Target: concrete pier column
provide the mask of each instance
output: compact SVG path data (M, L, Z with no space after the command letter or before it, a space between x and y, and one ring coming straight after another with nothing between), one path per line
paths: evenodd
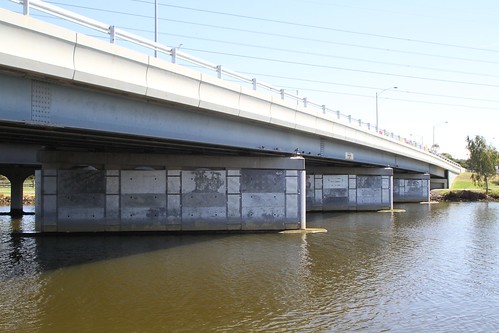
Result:
M393 209L393 195L392 191L393 185L393 170L390 168L350 168L318 167L307 167L307 210L312 211L356 210L361 211L389 209Z
M14 174L9 177L11 185L11 200L10 215L13 217L19 217L23 215L23 183L25 179L24 175Z
M9 215L15 217L19 217L24 214L23 207L23 184L27 177L35 173L35 169L32 167L10 166L4 166L0 168L0 173L9 179L11 187L11 203Z
M394 201L399 203L422 202L428 202L430 197L430 174L394 174Z
M258 231L296 229L305 228L305 163L303 158L211 156L174 156L170 155L50 152L44 152L39 155L43 164L40 174L40 188L41 198L37 202L36 231L47 232L148 231Z
M299 175L300 181L300 192L299 190L301 200L300 207L300 229L305 230L306 228L306 196L307 190L306 186L307 182L306 176L306 172L305 170L298 172L301 174Z

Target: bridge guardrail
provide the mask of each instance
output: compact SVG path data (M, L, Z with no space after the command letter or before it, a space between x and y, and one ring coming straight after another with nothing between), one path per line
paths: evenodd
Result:
M433 154L446 162L460 167L459 164L452 161L441 155L435 153L431 148L416 141L383 129L374 127L368 122L364 122L349 115L344 114L339 111L328 108L324 105L311 101L306 98L288 92L283 89L277 88L270 84L266 83L224 67L196 57L172 47L167 46L121 29L114 26L78 14L39 0L9 0L12 2L22 5L24 15L29 15L31 9L37 10L42 12L105 34L109 36L109 43L115 43L119 39L171 56L171 63L176 63L179 59L189 63L211 71L220 79L227 76L237 80L242 83L252 86L253 90L260 88L267 90L271 93L279 95L282 100L289 99L306 108L312 107L323 114L335 115L339 122L353 126L357 126L364 130L376 135L385 137L401 144L409 145L417 149Z

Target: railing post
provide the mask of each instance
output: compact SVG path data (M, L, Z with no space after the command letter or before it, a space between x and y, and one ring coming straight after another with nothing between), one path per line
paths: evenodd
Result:
M112 24L109 28L110 39L110 43L114 44L115 42L116 33L115 32L115 26L113 25Z
M326 114L326 105L322 105L322 108L323 114Z
M361 119L358 120L359 126L360 127L362 127L362 123Z
M217 65L216 69L217 73L217 76L220 80L222 77L222 67L221 65Z
M24 0L23 5L23 13L25 16L29 16L29 12L30 6L29 0Z
M348 115L348 119L349 123L351 123L352 117L351 115Z
M307 107L307 98L305 97L301 100L303 100L303 104L306 109Z
M257 90L257 83L256 78L253 78L252 80L253 90Z
M172 63L174 63L175 65L176 61L176 56L177 50L176 48L172 48L171 51Z
M340 119L341 117L340 111L339 110L335 112L337 112L337 118Z
M280 89L280 91L281 99L284 100L285 98L285 93L284 89Z

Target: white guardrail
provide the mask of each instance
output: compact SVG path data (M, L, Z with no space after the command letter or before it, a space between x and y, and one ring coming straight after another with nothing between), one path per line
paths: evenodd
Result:
M123 40L151 50L171 56L171 63L177 63L178 59L211 71L216 74L220 80L225 76L233 78L242 83L252 85L253 89L263 88L271 93L280 95L283 100L287 98L298 103L302 103L305 108L312 107L322 111L322 113L335 114L338 120L341 122L359 126L363 129L381 136L387 137L402 144L406 144L435 155L451 164L460 165L442 156L435 153L431 148L416 141L411 140L383 129L379 129L369 123L364 122L360 119L351 118L353 116L343 114L339 111L330 109L323 105L310 101L305 97L301 97L258 80L241 74L234 71L193 56L178 50L179 48L169 47L159 43L128 32L118 28L113 25L106 24L50 4L39 0L9 0L23 6L23 14L29 16L31 9L65 20L108 35L110 43L116 43L117 40Z

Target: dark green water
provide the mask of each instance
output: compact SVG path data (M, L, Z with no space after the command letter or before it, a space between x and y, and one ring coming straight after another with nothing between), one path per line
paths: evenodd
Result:
M33 215L16 221L4 216L0 217L0 332L346 332L499 332L499 203L457 203L453 204L420 205L416 204L398 206L406 209L407 213L337 213L308 215L308 226L327 228L327 234L288 235L274 234L223 235L149 235L145 236L11 237L11 230L29 230L33 228Z

